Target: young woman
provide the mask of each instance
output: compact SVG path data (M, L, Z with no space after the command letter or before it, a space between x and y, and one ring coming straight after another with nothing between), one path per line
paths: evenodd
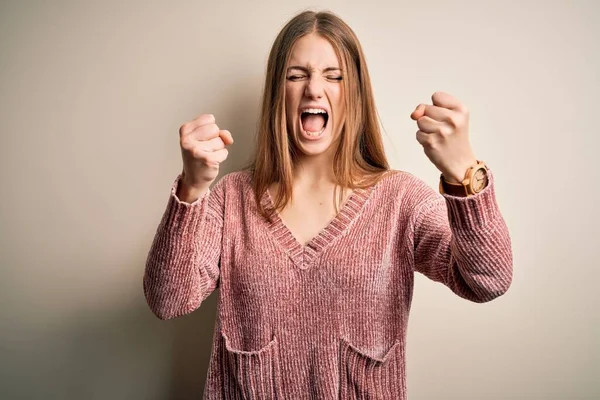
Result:
M487 302L506 292L512 279L512 250L508 231L495 199L493 174L477 160L468 141L468 114L463 104L446 93L434 93L432 105L420 104L411 115L419 127L416 138L441 173L439 193L409 173L390 170L384 152L368 71L360 45L353 31L335 15L325 12L303 12L292 19L276 37L269 58L254 160L249 169L224 176L209 190L233 140L229 131L219 129L212 115L202 115L180 127L183 171L174 182L168 203L147 260L143 287L150 308L162 320L193 312L219 286L218 314L205 393L205 399L405 399L405 341L415 270L445 285L460 296L475 302Z

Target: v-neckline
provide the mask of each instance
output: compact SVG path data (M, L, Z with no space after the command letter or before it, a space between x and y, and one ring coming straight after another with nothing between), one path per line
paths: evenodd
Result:
M338 212L318 234L313 237L304 245L300 242L284 222L279 213L275 208L273 199L269 190L266 190L262 198L262 204L265 209L271 213L272 217L268 223L271 233L275 239L284 249L296 266L301 269L307 269L311 267L314 261L320 253L333 243L349 229L353 222L357 217L369 197L373 187L366 189L355 189L346 200Z

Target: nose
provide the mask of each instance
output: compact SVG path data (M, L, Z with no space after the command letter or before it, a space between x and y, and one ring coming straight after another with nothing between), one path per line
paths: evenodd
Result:
M322 98L324 94L323 92L324 90L322 80L317 77L312 77L308 79L306 84L305 89L304 95L308 98L313 99L318 99Z

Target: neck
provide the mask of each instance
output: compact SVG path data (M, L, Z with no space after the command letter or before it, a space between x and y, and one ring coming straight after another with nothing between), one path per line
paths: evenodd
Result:
M317 156L305 156L300 158L294 168L294 186L307 186L318 187L335 185L336 182L333 169L333 155L322 154Z

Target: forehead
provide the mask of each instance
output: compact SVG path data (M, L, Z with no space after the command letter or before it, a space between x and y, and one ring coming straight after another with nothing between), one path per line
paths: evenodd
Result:
M297 40L292 49L289 60L288 65L294 65L320 69L332 67L339 67L339 61L337 53L329 41L323 37L314 33L312 33Z

